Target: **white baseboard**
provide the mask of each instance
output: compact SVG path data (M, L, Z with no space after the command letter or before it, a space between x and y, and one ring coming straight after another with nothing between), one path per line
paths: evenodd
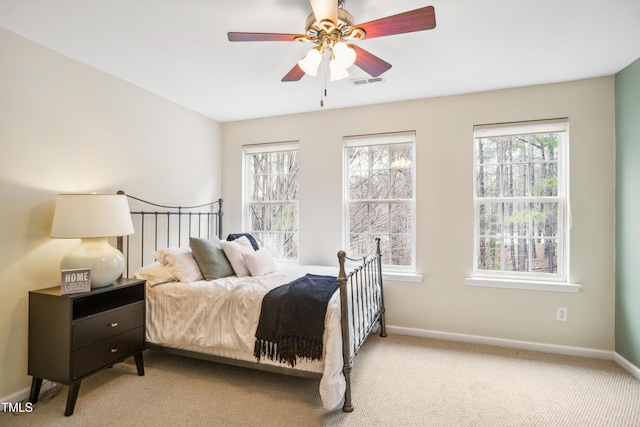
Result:
M548 344L481 336L411 328L391 326L387 326L387 331L391 333L452 341L489 345L535 351L574 356L595 358L615 361L624 369L637 379L640 380L640 368L636 366L614 351L609 351L579 347Z
M615 353L614 358L614 359L618 364L632 375L637 379L640 380L640 368L634 365L618 353Z
M15 403L24 401L29 398L30 390L30 386L20 390L7 396L1 397L0 402ZM40 396L47 391L52 388L58 384L48 381L43 381L40 392Z
M390 326L387 326L387 331L392 333L453 341L472 343L527 350L575 356L596 358L610 360L614 360L614 352L602 350L568 346L539 343L482 336L420 329Z

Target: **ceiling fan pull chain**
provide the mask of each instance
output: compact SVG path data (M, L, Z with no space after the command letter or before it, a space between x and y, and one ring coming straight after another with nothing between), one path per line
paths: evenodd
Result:
M327 96L326 81L326 76L325 74L324 82L324 86L321 93L322 95L321 102L320 104L322 108L324 105L324 98L328 97Z
M327 96L327 87L328 63L327 56L323 48L322 76L322 82L320 106L324 108L324 100Z

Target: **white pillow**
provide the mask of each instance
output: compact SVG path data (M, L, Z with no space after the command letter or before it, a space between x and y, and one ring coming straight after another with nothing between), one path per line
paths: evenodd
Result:
M244 255L248 253L255 252L249 240L245 235L232 241L220 241L226 256L230 263L237 277L250 276L251 274L244 262Z
M204 279L203 278L202 274L192 254L191 249L185 248L167 248L163 249L159 249L152 254L158 262L165 266L171 274L180 282L190 282Z
M156 261L139 268L134 274L134 278L145 280L149 286L153 286L164 283L177 281L176 279L165 266L160 263Z
M243 258L244 262L252 276L260 276L277 271L277 268L269 251L262 248L256 251L245 253Z

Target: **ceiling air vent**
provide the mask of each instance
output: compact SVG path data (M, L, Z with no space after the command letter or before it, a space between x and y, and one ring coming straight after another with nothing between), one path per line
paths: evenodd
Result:
M383 76L380 76L376 77L368 77L357 79L352 79L351 82L354 86L358 86L376 83L383 82L384 82L384 80Z

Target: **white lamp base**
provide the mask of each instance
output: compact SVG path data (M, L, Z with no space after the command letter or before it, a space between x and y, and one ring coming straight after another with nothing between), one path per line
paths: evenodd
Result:
M122 275L124 268L124 257L122 253L108 243L107 238L84 238L78 247L63 258L61 262L61 269L91 268L91 288L97 288L107 286L111 284Z

